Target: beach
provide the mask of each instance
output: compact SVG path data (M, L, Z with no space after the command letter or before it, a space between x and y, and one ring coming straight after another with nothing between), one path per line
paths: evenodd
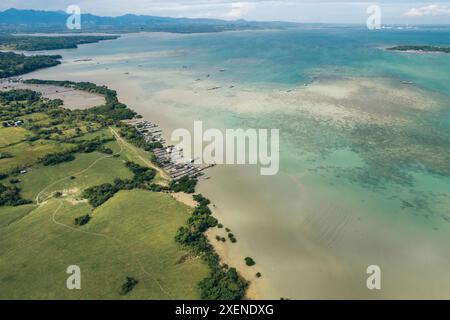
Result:
M236 257L230 253L232 247L228 239L225 243L216 239L216 236L227 238L227 234L224 228L220 229L218 228L214 228L208 230L205 234L219 256L222 262L237 269L238 272L246 279L250 282L246 295L246 299L254 300L263 299L265 290L261 288L264 286L264 279L257 279L256 276L257 269L246 266L242 257ZM171 195L178 201L183 203L192 208L196 207L197 203L193 200L191 195L184 193L172 193ZM215 216L217 216L216 206L213 203L212 210Z
M379 53L393 56L377 64L384 67L385 75L380 74L379 68L371 74L352 74L354 66L347 66L338 78L326 65L312 83L303 75L292 84L273 80L260 81L262 69L250 65L271 57L240 57L232 52L218 65L212 53L208 63L195 65L196 58L210 54L206 48L217 46L217 37L234 45L251 32L231 34L186 36L157 34L128 35L112 42L81 46L75 51L61 51L64 58L61 66L31 73L26 78L81 81L90 81L117 90L119 100L162 128L164 138L169 142L171 132L178 128L192 129L194 120L201 120L209 128L279 128L281 133L281 171L275 176L263 177L256 166L217 166L207 170L208 179L201 178L197 191L211 200L215 217L237 237L237 243L217 243L215 235L224 231L214 229L208 237L224 261L237 268L251 283L249 298L335 299L444 298L450 296L450 280L445 275L450 263L448 249L450 228L445 219L449 213L449 179L446 175L445 149L440 146L431 147L412 139L421 133L423 119L442 119L448 107L439 72L425 74L429 80L426 85L421 85L425 76L403 62L393 53ZM366 288L367 267L374 264L383 269L383 290L371 291ZM412 171L405 175L389 163L405 163L410 158L419 159L436 173ZM393 64L406 73L400 77L388 76ZM256 265L250 268L243 265L246 255L255 259ZM441 141L438 133L430 132L426 139ZM404 78L414 80L414 85L403 85ZM153 47L141 47L144 39ZM437 65L442 57L431 57ZM255 272L261 272L262 277L255 280ZM254 37L271 37L261 32ZM93 61L74 61L87 58ZM258 81L249 78L258 75Z

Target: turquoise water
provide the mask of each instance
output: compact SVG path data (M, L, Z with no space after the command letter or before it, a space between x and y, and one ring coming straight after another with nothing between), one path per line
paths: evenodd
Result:
M208 70L213 66L224 68L230 71L216 76L243 82L261 83L296 84L311 80L312 76L318 75L330 77L347 75L370 76L386 76L404 78L414 81L429 89L449 93L450 80L447 74L450 63L446 54L421 55L406 53L401 54L376 49L401 44L450 45L450 30L408 30L368 31L364 29L328 28L324 29L256 32L229 32L217 34L178 36L155 35L142 41L142 36L123 37L112 45L101 44L86 46L70 51L63 51L67 57L93 54L98 55L126 54L132 52L155 52L169 50L180 50L179 55L166 58L153 59L137 58L132 61L138 63L145 63L147 67L170 68L186 66L197 71ZM123 60L116 62L121 65Z
M119 91L119 96L131 107L162 124L166 134L181 125L191 129L193 120L203 120L206 126L222 128L280 128L280 173L273 177L260 177L254 167L222 166L209 171L213 179L201 182L199 189L217 204L217 215L237 236L240 250L231 249L230 257L239 262L242 254L251 255L264 275L262 297L323 298L450 298L450 283L444 272L450 267L450 257L447 249L450 244L450 68L450 55L389 52L385 47L401 44L450 45L450 29L368 31L357 28L324 28L276 31L240 32L194 35L140 34L124 36L118 40L83 46L78 49L61 51L66 63L58 67L34 73L32 77L93 81L106 84ZM386 275L385 288L380 292L369 292L365 287L365 268L371 264L380 264ZM325 102L333 107L333 112L345 111L348 115L338 121L319 112ZM343 97L322 98L335 86L338 95L361 83L366 86ZM374 120L364 121L359 118L361 114L370 114ZM93 58L92 62L74 63L79 58ZM212 86L219 86L219 90L209 91Z

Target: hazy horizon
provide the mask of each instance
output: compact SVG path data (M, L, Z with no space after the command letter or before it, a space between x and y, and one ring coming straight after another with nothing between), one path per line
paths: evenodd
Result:
M372 5L379 5L381 10L381 25L445 25L450 24L450 1L413 1L395 0L388 3L378 2L327 0L312 1L306 0L251 0L243 1L213 0L209 1L201 0L143 0L139 1L131 0L124 4L117 0L84 0L80 1L58 0L45 1L41 0L32 0L25 3L15 0L4 0L0 5L1 11L13 8L18 9L28 9L48 11L65 11L69 5L78 5L83 13L88 13L100 16L119 16L127 14L146 15L179 18L200 18L230 20L267 21L276 21L304 23L351 24L365 24L368 17L367 8Z

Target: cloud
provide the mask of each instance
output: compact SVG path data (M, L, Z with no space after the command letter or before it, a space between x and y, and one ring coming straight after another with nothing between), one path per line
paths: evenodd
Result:
M251 2L237 2L235 3L231 3L231 10L223 16L225 17L223 18L234 19L238 19L242 18L242 17L256 7L255 3Z
M450 6L444 5L432 4L430 5L417 8L412 8L405 13L405 16L414 17L432 16L445 15L450 15Z

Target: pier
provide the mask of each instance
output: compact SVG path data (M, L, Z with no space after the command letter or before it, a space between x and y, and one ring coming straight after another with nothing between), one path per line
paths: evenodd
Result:
M158 142L162 145L162 147L153 149L152 152L155 156L157 162L162 169L175 181L187 176L190 178L197 178L204 175L204 170L215 165L216 164L201 164L203 165L193 164L194 160L186 161L182 161L183 158L182 151L171 145L167 146L164 139L162 137L162 131L157 124L151 122L151 121L139 119L134 119L125 122L135 127L137 131L141 134L147 143Z

